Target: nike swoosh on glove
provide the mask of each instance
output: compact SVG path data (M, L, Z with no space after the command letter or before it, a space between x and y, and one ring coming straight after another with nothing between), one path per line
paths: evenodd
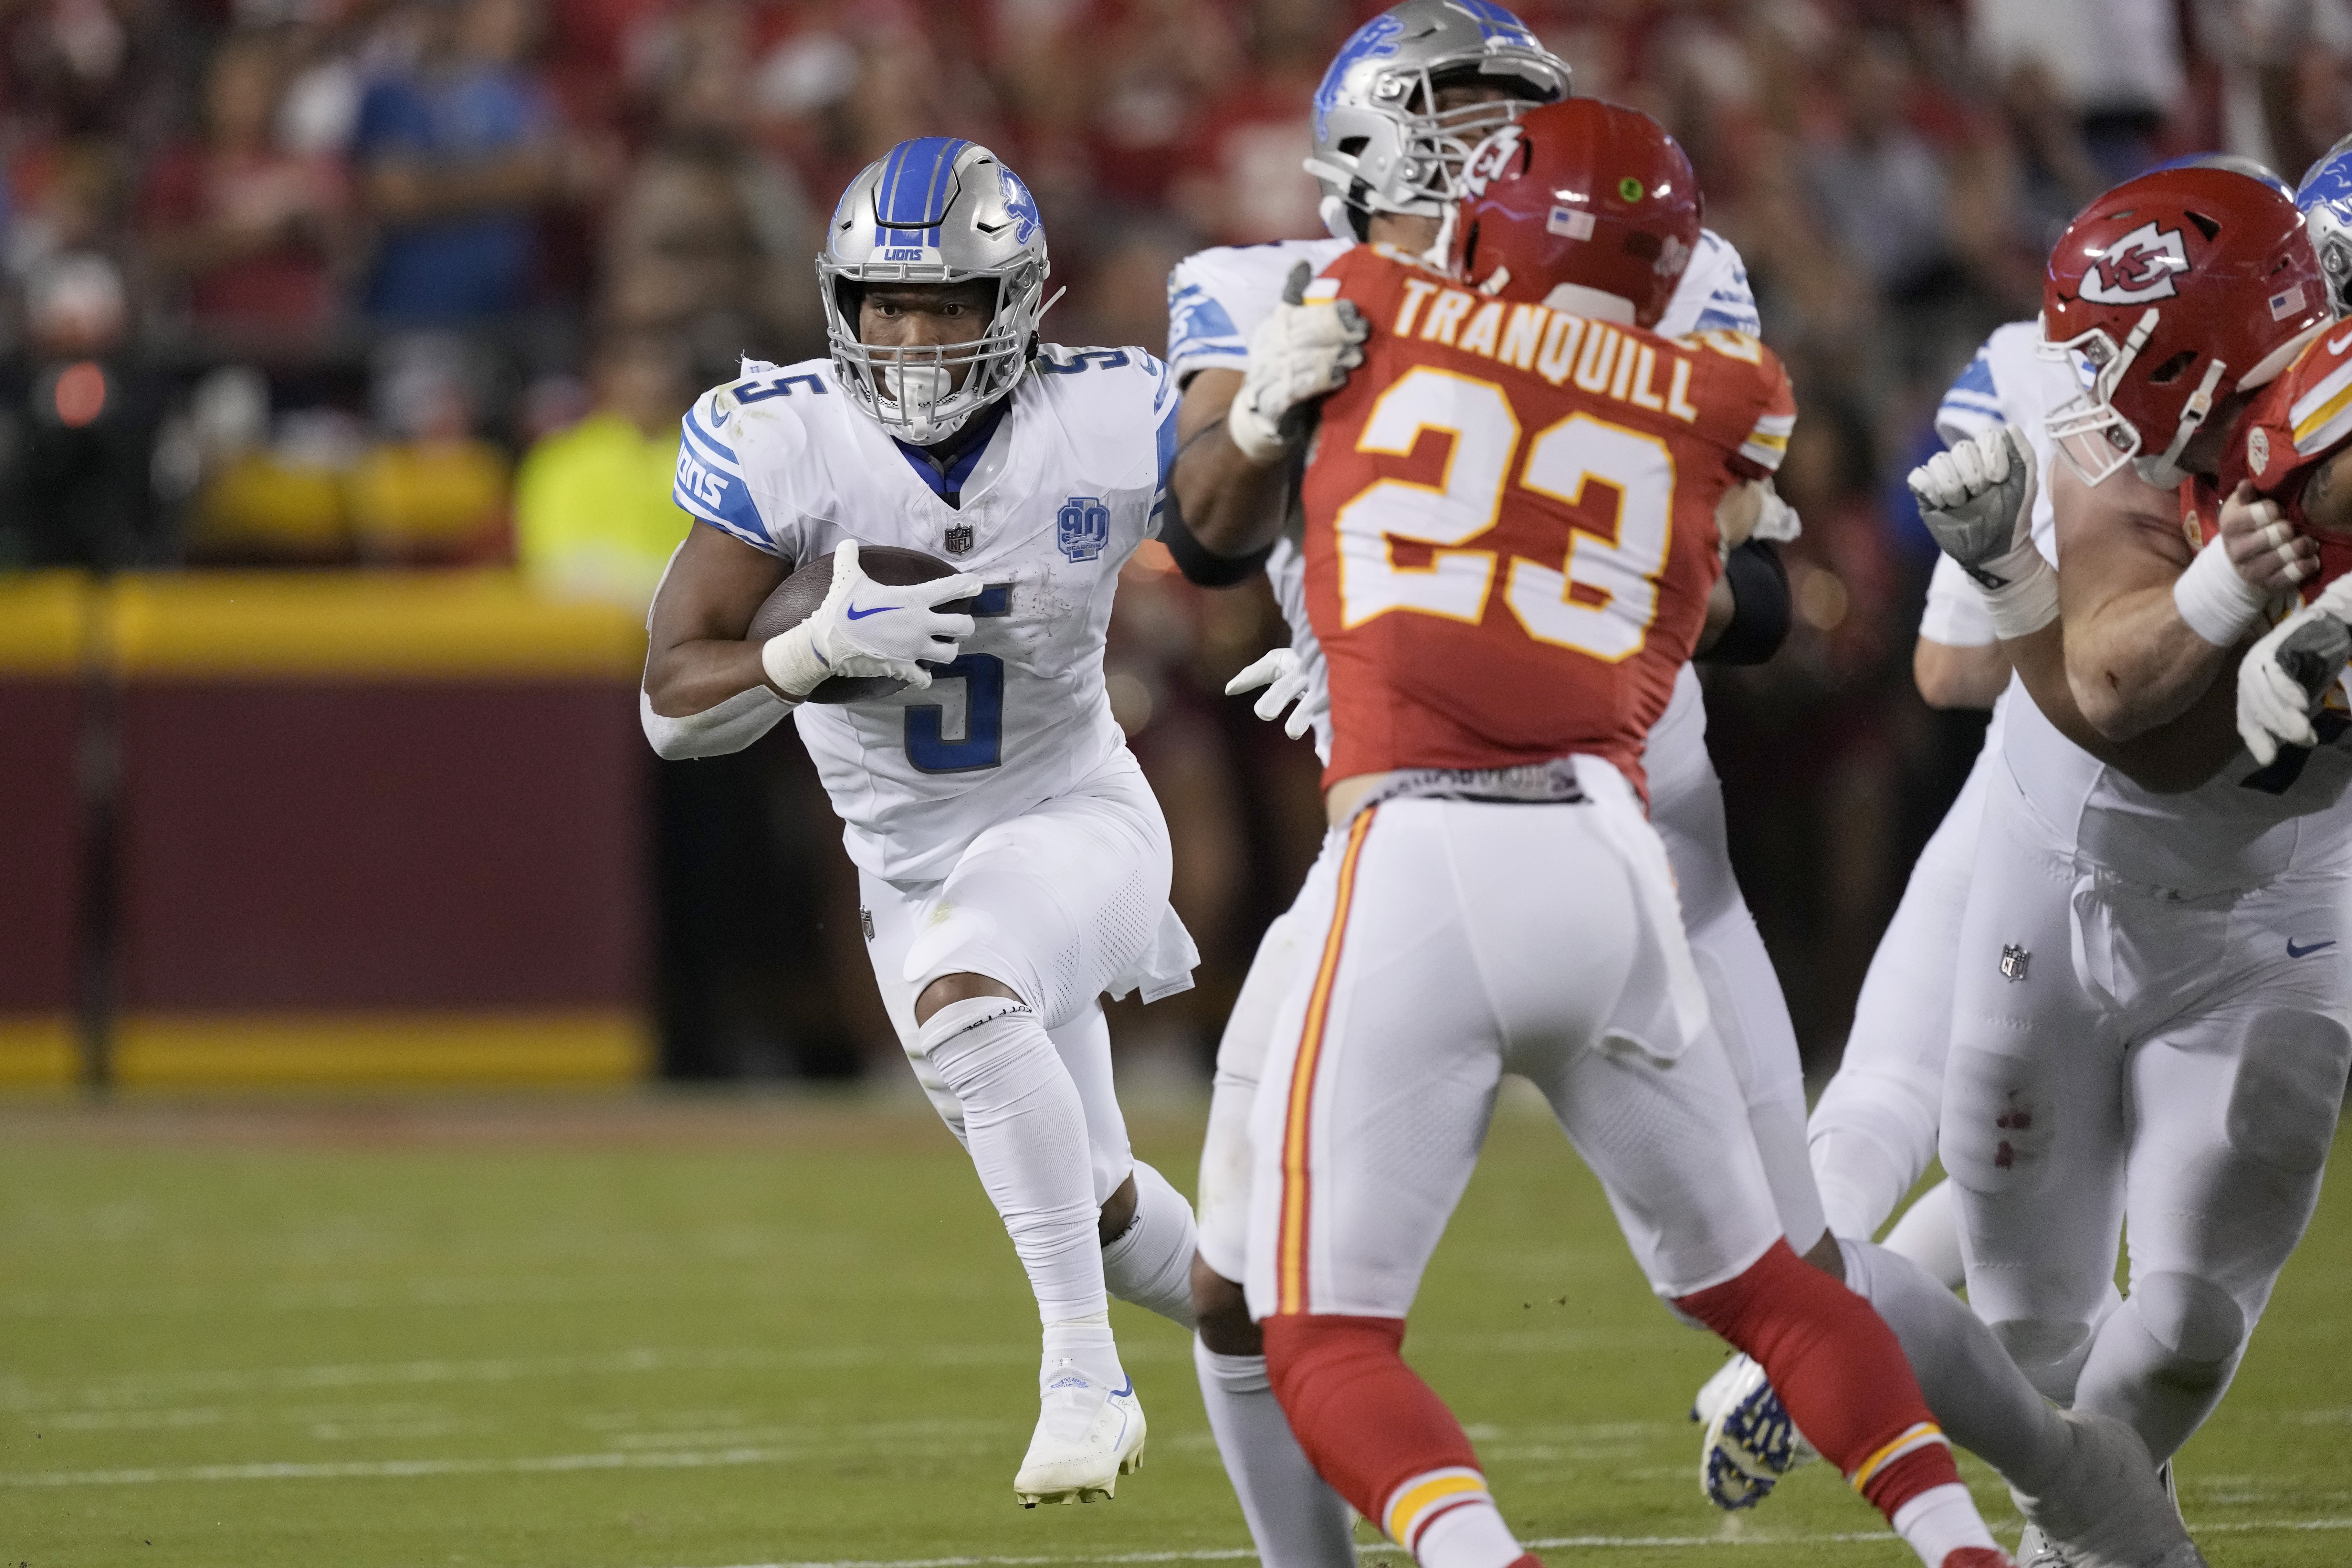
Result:
M1302 261L1291 272L1281 301L1252 334L1245 378L1228 412L1228 431L1235 446L1254 463L1267 464L1303 436L1306 405L1343 386L1349 371L1363 363L1362 345L1370 326L1352 300L1306 302L1303 295L1312 269Z
M1311 729L1316 719L1328 710L1328 694L1316 691L1298 655L1289 647L1271 650L1234 677L1224 688L1226 694L1237 696L1264 686L1265 690L1254 706L1254 714L1263 721L1273 721L1294 701L1297 704L1284 725L1285 733L1292 739L1303 738Z
M920 689L931 685L931 672L919 661L950 662L958 656L960 640L972 634L976 623L971 615L940 613L938 605L975 595L982 585L979 578L962 574L905 586L877 584L859 567L856 541L845 540L835 549L829 593L807 619L762 645L761 665L776 688L796 700L833 676L887 677Z
M2268 765L2284 746L2314 747L2319 742L2310 720L2352 659L2352 627L2346 623L2352 611L2352 579L2338 579L2313 603L2285 618L2250 648L2240 665L2235 720L2241 738L2258 763Z
M1922 520L1940 547L1986 591L1996 592L2022 579L2032 569L2021 552L2034 552L2030 524L2037 484L2035 458L2028 443L2011 428L2003 425L1964 441L1912 470L1907 481L1919 507Z

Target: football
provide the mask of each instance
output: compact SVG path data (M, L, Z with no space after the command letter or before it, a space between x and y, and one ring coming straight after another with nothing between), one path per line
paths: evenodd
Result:
M822 604L832 585L834 555L830 552L798 567L774 589L754 615L747 633L748 641L762 642L804 621ZM955 568L919 551L861 543L857 553L860 569L876 583L895 586L923 583L953 574ZM907 683L888 678L836 676L821 683L804 700L827 705L872 701L903 691Z

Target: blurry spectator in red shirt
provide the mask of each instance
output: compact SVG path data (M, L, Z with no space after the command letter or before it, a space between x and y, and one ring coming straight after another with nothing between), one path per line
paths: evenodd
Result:
M186 312L199 329L260 329L278 333L314 331L327 324L335 311L337 273L348 254L350 203L344 172L334 158L278 151L271 137L282 83L277 46L266 34L232 34L216 50L207 78L205 97L205 139L174 147L150 174L143 203L145 255L162 282L184 289Z

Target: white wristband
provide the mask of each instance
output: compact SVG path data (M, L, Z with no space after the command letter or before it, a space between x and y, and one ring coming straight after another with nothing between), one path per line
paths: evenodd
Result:
M2220 648L2233 647L2254 624L2268 600L2268 595L2245 580L2228 557L2224 540L2218 536L2201 548L2174 586L2173 595L2179 616L2200 638Z
M2058 574L2042 554L2030 543L1997 563L2000 573L2011 580L1999 590L1981 590L1986 611L1997 640L2007 641L2030 637L2058 618L2060 612Z
M832 675L832 670L815 650L810 622L804 621L769 639L761 646L761 661L767 677L775 687L797 701Z

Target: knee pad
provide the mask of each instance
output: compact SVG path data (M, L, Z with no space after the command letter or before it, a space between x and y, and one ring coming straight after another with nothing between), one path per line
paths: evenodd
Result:
M2225 1131L2231 1148L2247 1158L2300 1176L2319 1171L2328 1155L2345 1091L2347 1064L2352 1064L2352 1036L2332 1018L2312 1014L2278 1011L2261 1014L2251 1022L2234 1072Z
M918 997L931 982L951 973L975 973L1009 987L1043 1017L1051 999L1043 995L1044 979L1024 958L1025 947L1003 930L1003 922L991 910L940 900L906 952L902 978Z
M2062 1405L2071 1405L2075 1386L2094 1340L2095 1325L2073 1320L2018 1319L1991 1323L1992 1331L2015 1363L2044 1397Z
M2159 1271L2136 1282L2126 1303L2149 1335L2168 1352L2184 1362L2219 1366L2231 1361L2245 1342L2248 1326L2243 1310L2227 1291L2207 1280L2183 1273Z

